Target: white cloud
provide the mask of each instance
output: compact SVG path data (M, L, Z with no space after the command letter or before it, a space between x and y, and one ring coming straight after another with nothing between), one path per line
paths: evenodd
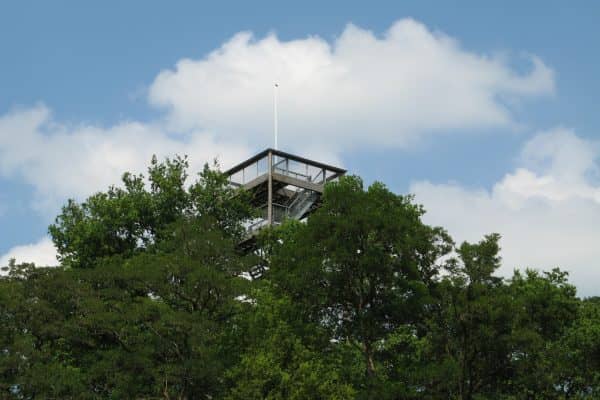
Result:
M37 266L55 266L59 264L56 257L56 249L49 237L45 237L33 244L18 246L12 248L5 254L0 257L0 267L7 266L10 259L14 258L17 263L32 262Z
M150 102L167 110L169 124L177 129L206 128L217 131L222 137L242 138L254 143L271 143L273 82L279 82L280 141L286 149L325 148L333 152L359 147L405 146L418 139L421 135L500 126L509 127L514 124L509 104L529 96L546 95L554 91L553 71L537 57L530 56L530 72L520 73L511 68L506 57L496 57L467 51L454 39L440 32L433 32L418 21L404 19L394 23L381 37L351 24L331 43L317 36L287 41L280 40L272 34L258 40L248 32L240 32L216 50L199 60L182 59L174 69L161 72L149 89Z
M412 19L396 21L382 37L350 24L332 44L316 36L283 42L273 35L255 41L247 31L239 33L201 60L180 60L175 69L161 72L149 88L149 101L167 111L153 122L126 121L106 127L82 123L68 124L53 120L49 108L42 105L10 112L0 117L0 174L11 179L20 179L36 188L35 207L46 215L54 215L67 197L83 198L118 181L123 171L144 171L152 154L166 156L189 154L195 171L205 161L219 155L225 167L250 155L250 149L262 148L272 143L272 80L280 82L281 141L283 148L337 164L344 150L355 147L403 146L426 133L512 124L512 116L504 100L551 93L554 87L553 72L536 57L531 58L531 70L523 74L515 72L505 60L467 51L453 39L441 33L433 32Z
M106 128L84 124L72 126L52 121L49 109L43 105L32 108L16 111L0 117L0 174L32 185L36 191L34 203L37 209L48 215L55 214L68 197L83 199L96 191L106 189L109 185L118 183L123 172L145 172L153 154L162 157L186 154L190 156L191 171L200 171L203 163L217 157L225 167L251 154L245 144L220 141L210 134L194 130L184 136L173 137L158 124L149 124L137 122L125 122Z
M529 267L547 269L558 266L570 272L572 280L583 295L600 295L600 290L596 285L600 280L600 188L596 177L598 167L597 160L600 155L598 143L580 138L571 131L564 129L558 129L539 134L525 144L521 154L520 167L508 174L490 190L464 188L457 184L435 184L428 182L419 182L412 184L410 190L428 211L425 217L426 222L446 227L456 240L478 241L484 234L495 232L501 233L504 263L500 272L508 277L516 267Z
M344 151L358 148L405 147L425 135L503 126L509 128L515 123L510 106L525 98L554 93L553 71L537 57L531 55L529 72L519 72L510 66L510 60L466 50L454 39L440 32L433 32L414 20L406 19L395 23L381 36L349 24L338 38L330 42L315 36L282 42L273 34L257 40L249 32L241 32L200 60L181 59L174 69L161 72L149 88L149 103L166 112L151 122L127 121L106 127L86 123L69 124L53 119L49 108L43 105L13 111L0 116L0 176L30 184L35 190L34 206L46 217L54 215L69 196L81 199L118 181L124 171L144 172L153 153L161 157L188 153L192 171L200 169L203 162L219 155L224 167L241 160L253 150L272 144L272 90L274 81L279 82L280 142L283 148L313 158L337 163ZM36 254L52 256L45 238L40 243L14 248L26 256ZM542 180L537 183L546 193L553 184Z

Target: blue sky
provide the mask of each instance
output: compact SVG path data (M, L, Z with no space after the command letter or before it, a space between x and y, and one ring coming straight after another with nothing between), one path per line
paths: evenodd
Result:
M353 2L221 2L209 5L198 2L19 2L0 5L0 255L47 260L46 228L68 196L80 199L116 180L123 169L143 170L151 153L187 152L196 166L218 154L225 165L270 145L269 84L253 86L272 65L274 79L281 82L281 142L284 149L342 164L368 181L380 180L399 193L413 192L428 210L427 222L445 225L457 240L475 240L486 232L502 232L506 275L515 267L566 267L583 294L600 294L593 282L600 282L597 243L600 238L600 191L598 183L599 78L600 53L597 49L599 6L593 1L572 3L555 1L507 2ZM252 32L252 39L239 32Z

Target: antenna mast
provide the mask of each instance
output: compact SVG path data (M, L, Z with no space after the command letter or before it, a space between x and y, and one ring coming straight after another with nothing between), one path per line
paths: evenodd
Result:
M278 148L278 112L277 108L278 104L278 97L277 99L279 85L275 81L274 86L274 100L273 104L274 118L274 147L276 151Z

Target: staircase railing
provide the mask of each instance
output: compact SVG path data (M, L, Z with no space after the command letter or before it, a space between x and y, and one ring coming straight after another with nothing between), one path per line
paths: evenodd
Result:
M304 190L298 192L295 199L291 203L288 208L288 216L292 218L298 219L302 218L314 203L318 195L317 193L309 190L304 189Z

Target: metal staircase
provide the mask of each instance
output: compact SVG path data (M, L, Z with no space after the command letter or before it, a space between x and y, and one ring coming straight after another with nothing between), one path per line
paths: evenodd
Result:
M288 207L287 214L288 218L300 220L304 218L319 198L320 194L316 192L305 189L301 189L296 195L293 200Z

